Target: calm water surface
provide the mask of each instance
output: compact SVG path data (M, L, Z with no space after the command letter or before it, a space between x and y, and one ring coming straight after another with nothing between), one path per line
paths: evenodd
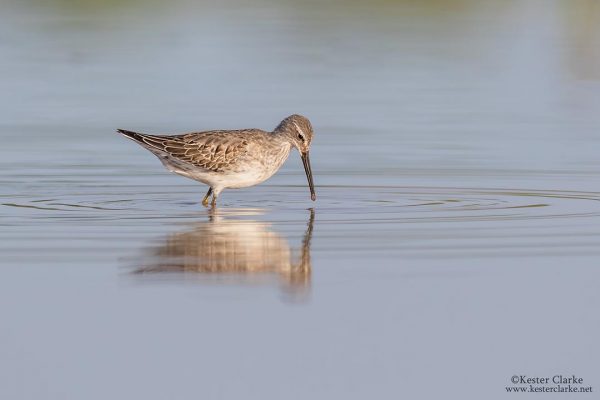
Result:
M302 2L228 2L218 5L181 0L173 2L8 1L0 14L0 136L3 142L0 160L0 397L8 399L205 398L225 399L400 398L505 398L511 375L576 374L600 391L598 374L600 222L600 8L595 1L562 1ZM168 173L152 155L113 132L117 128L169 133L219 128L271 128L291 112L310 116L316 132L311 156L319 200L312 204L299 157L294 153L279 174L257 188L224 191L218 210L206 210L199 203L206 190L202 185Z

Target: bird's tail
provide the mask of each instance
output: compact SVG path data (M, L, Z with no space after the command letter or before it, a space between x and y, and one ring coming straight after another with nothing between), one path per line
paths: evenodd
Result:
M129 138L138 142L144 142L142 134L135 132L122 129L117 129L117 133L118 132Z
M166 148L169 142L167 140L169 137L157 135L152 135L140 133L135 132L121 129L117 129L117 131L132 140L153 152L166 152Z

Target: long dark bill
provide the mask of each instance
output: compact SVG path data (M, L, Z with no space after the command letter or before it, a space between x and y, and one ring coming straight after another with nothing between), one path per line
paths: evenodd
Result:
M311 200L314 201L316 200L316 195L314 187L312 174L310 162L309 157L309 153L307 152L305 153L301 153L301 156L304 167L308 181L309 187L311 194Z

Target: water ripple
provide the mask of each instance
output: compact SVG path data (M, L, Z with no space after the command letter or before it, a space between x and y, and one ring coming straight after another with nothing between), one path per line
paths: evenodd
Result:
M319 188L320 196L314 206L327 222L348 223L357 223L461 221L519 220L595 217L600 215L600 193L591 192L465 188L370 186L325 186ZM11 219L24 221L41 216L52 219L77 217L90 220L105 219L154 218L178 218L205 212L199 201L199 195L182 192L146 193L123 193L116 190L108 192L67 193L59 197L55 192L51 198L33 195L5 196L1 206L28 210L10 212ZM250 215L264 213L263 208L280 214L281 219L313 204L305 200L304 188L267 186L260 192L252 192L250 196L242 192L230 192L230 197L225 196L220 210L231 215Z

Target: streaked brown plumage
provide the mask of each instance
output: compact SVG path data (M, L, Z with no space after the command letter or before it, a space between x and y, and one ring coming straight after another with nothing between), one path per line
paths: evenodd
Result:
M223 189L248 187L262 182L272 176L286 160L292 147L297 148L301 155L309 183L312 201L316 199L308 154L313 136L312 126L307 118L295 114L284 119L272 133L257 129L204 131L179 135L150 135L119 129L118 131L149 150L158 157L168 170L209 185L210 188L202 203L207 206L209 196L213 194L213 207L218 196Z

